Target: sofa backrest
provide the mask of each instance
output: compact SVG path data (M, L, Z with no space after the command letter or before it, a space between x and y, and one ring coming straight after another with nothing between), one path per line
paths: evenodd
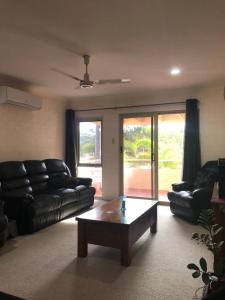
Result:
M47 189L47 188L49 177L47 173L47 169L45 164L43 161L39 160L26 160L28 161L24 161L25 169L26 169L27 177L29 180L32 190L33 193L37 193Z
M15 161L7 161L9 162L4 162L0 163L0 179L2 192L4 192L10 195L14 193L15 190L18 194L21 194L32 193L32 189L30 185L29 179L27 177L26 170L24 165L23 162Z
M65 174L70 175L70 171L66 165L62 160L56 159L48 159L43 161L39 160L16 161L0 162L0 192L9 195L19 195L29 193L37 193L47 189L48 185L48 181L58 175Z
M48 174L50 179L53 178L58 175L69 175L71 176L69 168L67 166L64 161L57 159L46 159L45 161L44 159L45 166L46 164L47 172Z

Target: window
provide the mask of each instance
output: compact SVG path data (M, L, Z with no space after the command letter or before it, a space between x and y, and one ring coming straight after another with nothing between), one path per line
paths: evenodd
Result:
M83 177L89 177L93 179L93 185L96 189L96 196L101 197L102 195L102 120L97 120L93 121L79 121L79 131L78 138L79 136L78 149L78 176Z

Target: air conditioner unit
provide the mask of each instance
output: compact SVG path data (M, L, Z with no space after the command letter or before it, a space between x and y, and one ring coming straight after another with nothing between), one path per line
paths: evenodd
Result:
M9 104L18 106L23 107L29 109L36 110L41 109L42 105L42 100L40 97L32 95L26 92L13 88L5 86L0 86L0 104Z

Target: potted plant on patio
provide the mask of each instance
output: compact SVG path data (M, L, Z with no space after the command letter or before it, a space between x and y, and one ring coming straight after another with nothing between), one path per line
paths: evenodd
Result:
M193 271L192 276L193 278L197 278L201 277L204 284L203 293L204 296L211 293L215 290L225 285L225 260L221 252L224 241L220 239L219 233L224 229L219 224L215 224L215 215L213 209L208 209L206 210L202 210L198 220L198 223L205 229L205 233L193 233L191 238L199 243L204 244L208 250L212 252L213 258L213 270L209 272L207 262L205 258L201 257L199 261L199 264L191 263L187 265L187 268Z

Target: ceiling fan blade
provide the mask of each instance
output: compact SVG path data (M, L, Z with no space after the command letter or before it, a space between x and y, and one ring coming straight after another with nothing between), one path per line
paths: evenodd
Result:
M103 80L95 80L94 83L97 84L120 84L129 83L132 81L129 79L107 79Z
M56 68L51 68L51 70L66 76L75 80L80 81L81 81L81 79L77 77L63 71Z

